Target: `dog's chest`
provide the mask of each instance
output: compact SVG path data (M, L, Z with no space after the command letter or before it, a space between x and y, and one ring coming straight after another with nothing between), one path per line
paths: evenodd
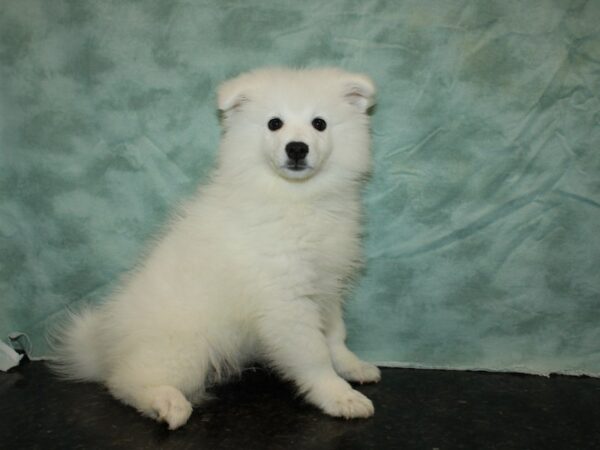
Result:
M358 215L352 207L343 212L343 208L329 208L325 205L318 205L297 203L283 210L273 212L260 223L256 223L252 235L263 244L260 246L263 256L279 267L284 269L291 266L311 272L315 278L324 273L345 272L346 266L355 262L358 257L359 246L358 235Z

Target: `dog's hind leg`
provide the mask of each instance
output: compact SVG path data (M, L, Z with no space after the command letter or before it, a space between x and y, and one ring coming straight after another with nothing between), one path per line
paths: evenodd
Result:
M186 423L192 412L192 401L196 404L202 396L207 377L208 368L207 359L201 361L197 360L198 355L194 355L194 359L190 359L188 352L177 353L177 349L173 349L168 353L158 354L154 350L150 358L147 352L145 358L141 357L143 353L130 355L112 370L111 374L106 383L111 393L118 399L135 408L143 414L160 422L165 422L171 430L178 428Z
M126 386L113 381L109 384L109 388L112 394L124 402L134 407L143 414L156 420L167 424L169 429L173 430L185 424L189 418L192 412L192 405L178 388L169 385L141 386L130 385Z

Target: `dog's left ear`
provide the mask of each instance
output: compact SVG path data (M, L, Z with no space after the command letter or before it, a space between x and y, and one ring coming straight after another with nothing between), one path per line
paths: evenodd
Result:
M346 101L357 108L364 113L375 104L375 99L376 89L374 83L368 76L361 74L349 74L343 81L343 94Z
M217 98L218 108L223 114L227 115L241 106L249 100L245 93L245 89L247 84L243 74L242 76L226 81L219 86L217 93Z

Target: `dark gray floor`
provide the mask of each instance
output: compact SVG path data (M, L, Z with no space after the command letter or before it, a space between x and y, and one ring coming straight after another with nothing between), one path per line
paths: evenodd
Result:
M427 370L384 369L382 383L358 388L375 402L376 414L372 419L348 421L330 418L295 397L291 388L263 370L247 371L241 381L222 387L215 391L217 399L196 410L185 427L172 432L112 399L102 387L92 384L75 384L55 379L41 362L27 363L6 374L0 372L0 449L171 449L261 449L441 449L600 449L600 379L565 377L547 378L521 375Z

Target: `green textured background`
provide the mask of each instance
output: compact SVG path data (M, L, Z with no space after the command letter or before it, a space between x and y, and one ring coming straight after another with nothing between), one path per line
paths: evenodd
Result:
M47 354L42 332L71 304L102 299L120 275L134 264L153 233L161 227L173 205L194 191L212 169L219 132L213 92L221 80L247 69L268 64L303 66L334 65L371 74L379 88L379 103L373 118L376 170L366 192L368 265L347 306L351 346L367 359L423 366L600 374L600 1L420 1L164 1L2 0L0 16L0 338L17 329L30 334L36 355Z

